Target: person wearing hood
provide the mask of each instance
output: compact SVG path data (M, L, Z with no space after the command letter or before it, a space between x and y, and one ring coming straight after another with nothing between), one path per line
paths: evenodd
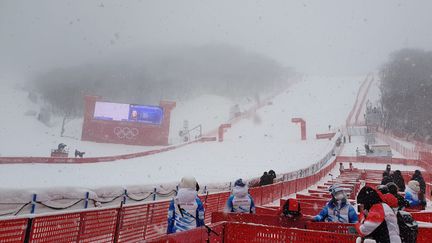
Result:
M422 200L419 196L420 193L421 195L421 190L419 182L415 180L411 180L408 184L408 186L406 189L405 194L405 198L409 203L410 207L417 206L425 206L426 202Z
M168 215L168 224L167 233L170 234L185 231L199 227L204 226L204 208L202 203L200 199L198 198L196 188L197 190L197 182L194 177L183 177L178 187L179 188L177 194L171 201L169 206Z
M406 188L405 187L405 182L400 170L395 170L393 173L393 181L397 186L401 192L404 192Z
M359 222L354 226L362 238L375 240L378 243L401 243L401 239L399 235L399 228L396 215L392 208L383 201L378 191L368 186L364 186L357 195L357 203L363 205L364 210L360 213Z
M234 186L232 190L232 195L228 198L224 212L229 213L250 213L254 214L256 210L255 211L255 206L253 198L252 198L248 192L248 186L244 183L242 179L238 179L234 184Z
M386 165L386 170L385 171L389 174L391 174L391 165L389 164Z
M426 184L424 179L420 171L421 170L415 170L415 171L411 179L411 180L415 180L415 181L419 182L420 190L420 192L424 195L425 195L426 189Z
M347 196L343 188L336 184L330 187L329 190L332 196L332 198L324 207L319 214L312 218L312 221L321 222L326 222L347 223L355 223L359 220L356 212L354 208L347 200Z
M272 178L272 184L274 181L273 180L276 179L277 175L276 177L276 174L274 170L269 170L268 174L270 174L268 175Z
M387 203L391 208L397 208L399 207L398 200L393 194L389 193L389 189L388 189L387 185L380 185L378 186L377 187L379 196L382 198L383 202Z
M390 182L393 182L393 178L391 174L389 174L389 173L387 170L383 172L383 177L381 183L381 185L385 185Z
M401 195L397 192L399 192L399 188L398 187L395 183L391 182L387 184L387 187L389 191L389 193L396 197L398 201L398 206L397 210L402 210L406 207L408 207L410 206L408 201Z
M270 174L269 176L268 172L264 172L260 179L260 186L263 186L271 184L270 180L271 181L272 180Z

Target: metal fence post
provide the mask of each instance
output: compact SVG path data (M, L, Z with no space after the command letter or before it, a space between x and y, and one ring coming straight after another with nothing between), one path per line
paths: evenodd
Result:
M127 189L124 189L123 202L123 204L126 204L127 198L127 192L128 194Z
M31 214L34 214L36 209L36 206L37 194L33 194L31 205L32 205L31 208Z
M85 203L84 208L87 209L88 207L89 196L89 192L86 192L85 201Z

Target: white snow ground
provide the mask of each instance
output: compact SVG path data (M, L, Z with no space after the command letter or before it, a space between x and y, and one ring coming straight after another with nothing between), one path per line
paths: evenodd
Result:
M0 156L40 156L45 157L49 156L51 149L56 148L58 144L62 142L68 145L72 152L76 149L86 152L86 157L92 157L134 153L159 148L156 146L150 147L110 144L104 144L82 141L81 140L82 119L75 119L68 122L65 127L65 137L60 137L62 117L52 117L52 121L49 127L36 120L36 115L41 108L40 99L38 104L31 102L28 98L28 91L24 90L21 86L6 80L0 80L0 100L2 104L0 107L0 113L2 117L0 121ZM191 100L178 102L177 107L173 110L172 114L169 139L171 144L176 144L180 142L179 131L183 126L183 121L188 120L191 127L201 124L204 132L208 132L229 119L229 109L236 103L240 104L243 110L253 105L253 101L244 99L235 101L222 97L208 95L204 95Z
M347 137L347 142L344 146L344 148L341 154L343 156L356 156L356 151L357 147L364 155L365 148L364 150L365 138L364 136L352 136L351 140L353 141L350 144ZM396 150L392 149L392 157L397 158L404 158L404 156L398 152ZM381 141L378 139L376 139L376 143L379 144L386 144L385 142Z
M273 100L273 104L260 109L254 117L240 122L227 131L225 143L217 143L194 144L172 151L141 158L111 162L81 165L73 164L48 164L0 165L0 184L2 188L10 190L19 189L29 190L47 188L67 187L93 189L112 186L149 185L176 182L184 175L194 175L201 184L232 181L238 177L249 178L260 176L262 172L273 168L276 172L288 172L307 167L320 159L328 152L334 141L314 139L315 133L328 132L328 125L332 125L332 130L343 125L352 106L359 86L364 77L346 77L342 78L320 77L307 77ZM35 117L26 117L21 114L31 106L27 101L24 92L11 93L2 89L1 98L5 104L21 107L19 114L14 107L2 107L2 112L11 113L11 118L1 121L2 128L9 127L14 131L2 130L5 135L0 138L2 151L14 151L14 154L31 154L47 150L61 141L58 137L58 132L47 130L44 125L27 121ZM184 110L188 118L195 117L202 124L217 125L228 116L229 107L233 103L216 101L207 103L205 96L202 100ZM118 153L143 151L142 147L86 143L76 140L76 146L85 147L89 153L109 155ZM308 141L300 141L300 128L291 122L292 117L303 117L307 123ZM197 109L203 104L208 105L203 115ZM16 128L15 122L20 120L20 129ZM181 126L183 118L177 120ZM14 139L18 137L22 141L18 142ZM38 131L47 131L42 134ZM2 156L8 155L2 152Z

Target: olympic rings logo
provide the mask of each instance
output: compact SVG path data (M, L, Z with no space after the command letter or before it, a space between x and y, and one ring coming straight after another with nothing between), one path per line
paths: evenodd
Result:
M129 140L133 139L137 136L139 135L139 131L137 128L121 127L115 127L114 129L114 133L118 138L123 139L129 139Z

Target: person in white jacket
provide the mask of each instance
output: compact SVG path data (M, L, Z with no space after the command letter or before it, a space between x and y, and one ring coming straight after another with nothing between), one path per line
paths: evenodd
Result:
M170 203L168 214L168 222L167 233L170 234L185 231L199 227L204 226L204 207L200 199L198 198L196 188L197 190L197 182L194 177L182 177L177 194Z
M235 183L233 188L232 191L232 195L228 198L224 212L228 213L255 213L255 207L253 198L249 195L247 186L243 181L242 179L238 179Z
M357 203L363 205L364 209L359 216L359 222L354 226L361 237L374 240L378 243L401 243L401 239L399 233L399 228L396 215L392 208L383 202L379 192L372 188L365 185L360 191L357 197Z

